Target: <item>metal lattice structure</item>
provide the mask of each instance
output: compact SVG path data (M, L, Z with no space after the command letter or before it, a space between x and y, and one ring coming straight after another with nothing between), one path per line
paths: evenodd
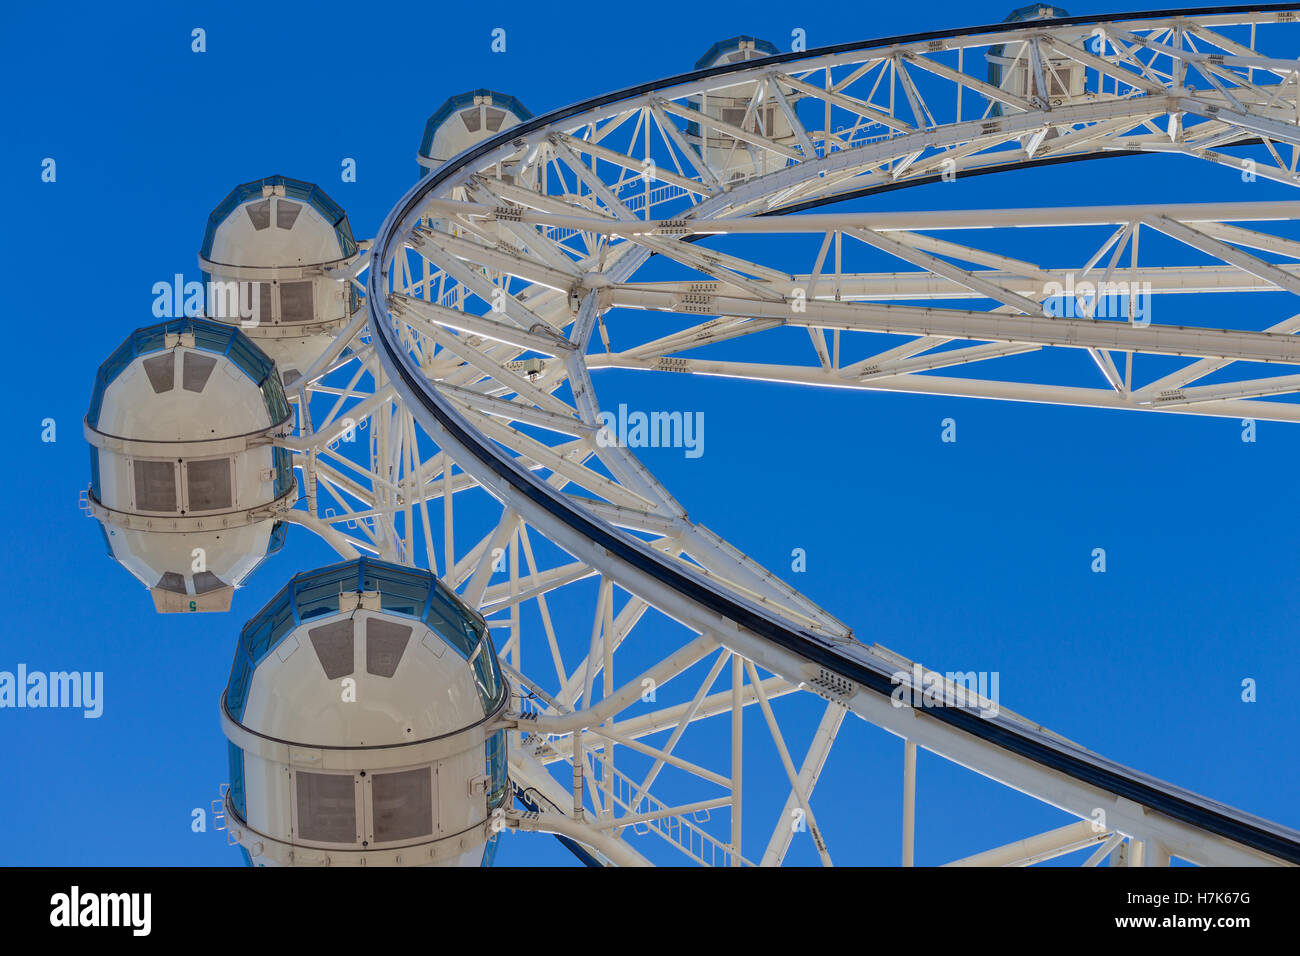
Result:
M1300 863L1300 834L1123 767L987 701L946 679L935 693L946 707L895 707L894 691L919 683L913 662L870 642L694 520L606 425L592 371L606 368L1297 422L1300 374L1261 372L1259 363L1300 364L1300 308L1284 309L1258 329L1199 328L1140 321L1136 293L1300 292L1300 243L1271 227L1300 218L1300 202L894 212L836 212L833 202L918 183L1119 154L1169 153L1295 185L1300 147L1300 70L1295 9L1275 6L1020 22L760 57L742 42L738 61L581 102L510 128L436 168L401 198L363 258L332 272L365 293L365 304L291 390L299 424L282 444L296 453L306 506L288 514L348 557L364 552L433 570L492 623L512 687L510 777L524 805L509 825L564 835L602 862L690 861L720 865L781 863L802 820L826 864L833 850L816 823L814 786L845 718L860 718L904 740L904 864L911 864L917 746L1069 813L1080 821L961 862L1026 864L1095 846L1087 862ZM744 708L758 707L785 772L789 795L765 845L742 845ZM998 252L999 231L1027 227L1106 231L1079 262L1038 263ZM824 713L807 753L792 753L782 732L784 696L818 694ZM705 720L729 727L731 747L706 766L677 747ZM1141 256L1144 237L1173 239L1188 257ZM1122 282L1127 313L1098 317L1107 289ZM675 270L671 278L640 278L651 256ZM672 324L667 334L644 334L643 311ZM790 237L806 237L808 260L789 262ZM977 246L944 233L977 228L989 240ZM1061 294L1071 281L1101 285L1100 294ZM482 502L496 502L494 519L481 523Z

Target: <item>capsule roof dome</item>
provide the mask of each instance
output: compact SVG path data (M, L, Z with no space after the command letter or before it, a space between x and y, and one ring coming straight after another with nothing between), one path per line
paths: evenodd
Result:
M274 175L236 186L209 215L200 254L203 259L210 258L218 228L243 204L263 196L265 187L282 187L286 196L306 203L319 213L334 229L342 258L357 253L357 245L345 212L318 185L279 175Z
M496 707L508 687L500 675L489 631L481 617L465 605L441 580L428 571L364 557L297 575L242 629L225 697L226 711L236 720L242 719L254 672L294 630L313 619L340 613L340 595L347 592L379 592L382 613L417 620L435 632L465 660L472 660L485 713ZM474 651L482 641L491 652L475 656Z
M272 360L234 326L202 318L185 317L135 330L98 369L87 418L88 425L98 427L105 391L138 357L166 349L168 336L186 334L194 335L193 348L226 356L237 366L263 391L273 422L279 422L288 416L289 407Z
M1003 22L1017 22L1029 20L1065 18L1069 16L1068 12L1062 8L1043 3L1033 3L1017 9L1007 16Z
M776 46L767 40L745 35L739 35L713 44L708 50L695 64L695 70L701 70L736 61L741 58L735 56L740 50L741 43L752 42L755 52L765 55L775 55L780 52Z
M1021 22L1031 20L1056 19L1069 17L1069 13L1063 8L1043 3L1034 3L1014 10L1004 19L1003 23ZM1005 44L997 44L989 48L987 56L989 62L988 77L989 83L995 86L1001 86L1003 79L1003 68L1001 60L1005 55ZM1001 116L1003 112L1001 103L994 103L990 115Z
M420 156L431 160L434 137L438 131L459 110L475 105L476 101L485 101L492 106L511 114L520 122L530 119L534 116L515 96L486 89L478 89L455 95L447 99L427 120L419 152Z

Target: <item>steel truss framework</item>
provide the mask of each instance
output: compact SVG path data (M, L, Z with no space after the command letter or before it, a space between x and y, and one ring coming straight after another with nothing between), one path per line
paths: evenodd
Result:
M472 148L420 181L389 214L367 257L338 274L366 293L366 304L297 384L298 429L284 444L296 452L306 506L289 515L348 557L362 551L431 568L488 617L515 692L509 772L527 811L511 811L510 826L561 834L587 847L599 862L640 864L671 848L671 859L721 865L780 864L802 824L826 864L833 849L814 816L814 786L849 713L904 739L903 864L912 864L917 747L1067 812L1079 821L958 863L1024 865L1092 847L1086 863L1300 863L1300 834L1117 765L1030 722L943 679L938 708L895 707L890 694L917 681L911 660L855 638L850 628L699 524L603 425L591 370L615 367L861 388L1288 421L1300 420L1300 406L1275 398L1300 390L1300 375L1261 366L1300 364L1300 310L1294 304L1263 329L1203 328L1139 321L1138 295L1256 291L1300 295L1300 243L1272 228L1300 217L1300 202L883 213L833 212L831 202L912 183L1112 154L1176 153L1295 185L1300 154L1300 78L1294 8L1258 7L1010 24L758 58L600 97L535 119ZM742 844L744 709L757 708L790 790L765 845ZM1081 262L1043 264L999 252L997 237L1018 226L1100 231ZM790 695L820 695L824 712L807 752L793 752L782 726ZM750 236L808 237L807 262L761 262ZM996 43L1029 80L1020 94L987 83L985 53ZM713 117L708 98L744 95L750 103L739 123ZM1140 253L1157 233L1190 253L1186 263ZM730 751L689 748L704 724L730 734ZM679 271L675 279L636 279L651 256ZM645 309L676 323L668 334L646 335ZM1109 291L1128 304L1127 319L1099 310ZM739 360L770 338L771 363ZM1083 70L1084 92L1071 94L1068 69ZM1020 369L1032 352L1065 357ZM788 347L790 329L807 338L802 355ZM726 148L697 151L701 135Z

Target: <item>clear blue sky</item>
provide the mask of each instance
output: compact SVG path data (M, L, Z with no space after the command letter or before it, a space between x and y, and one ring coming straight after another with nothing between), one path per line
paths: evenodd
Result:
M688 69L712 41L746 32L788 48L795 27L814 45L1001 20L1013 2L796 7L762 1L704 6L667 18L633 6L621 17L555 5L305 4L23 4L5 8L0 51L6 89L0 169L7 186L3 257L11 338L9 466L0 479L11 511L2 564L11 604L0 631L0 669L104 671L105 715L85 721L78 712L0 710L0 863L237 865L221 833L191 833L191 809L208 806L227 774L217 710L238 628L293 573L329 562L333 554L300 528L239 594L231 615L157 616L140 585L105 556L98 528L76 508L89 473L81 426L96 367L132 329L151 323L152 285L180 271L193 280L206 215L233 185L276 172L321 184L348 212L357 237L368 237L417 172L414 158L426 117L450 94L482 86L515 93L536 113L611 89ZM1298 522L1289 503L1300 429L1261 423L1256 444L1242 444L1238 422L801 388L607 372L596 381L605 405L705 411L706 455L687 461L678 450L645 450L643 458L693 515L856 627L858 635L941 669L999 670L1002 703L1112 758L1252 812L1300 827L1300 655L1296 655ZM1156 159L1042 170L963 183L959 199L927 187L872 199L874 208L1192 201L1293 196L1264 182L1245 195L1233 172ZM814 808L840 862L896 862L902 743L850 717L828 765ZM920 761L918 861L939 862L1058 825L1062 817L930 756ZM1294 313L1278 296L1215 301L1230 325L1256 328ZM498 864L572 861L551 839L507 836ZM489 52L491 28L507 29L507 54ZM939 442L942 418L958 420L958 443ZM793 547L808 552L807 573L789 574ZM1257 679L1258 703L1239 701L1242 678ZM339 182L342 158L357 159L358 182ZM1090 552L1105 547L1109 572L1090 573ZM191 28L206 29L208 53L190 52ZM57 159L57 183L40 182L42 158ZM756 814L746 840L766 840L767 823ZM57 442L42 444L40 422L56 419ZM1082 13L1146 6L1109 0ZM815 860L805 835L790 860ZM774 757L755 753L755 765L780 774Z

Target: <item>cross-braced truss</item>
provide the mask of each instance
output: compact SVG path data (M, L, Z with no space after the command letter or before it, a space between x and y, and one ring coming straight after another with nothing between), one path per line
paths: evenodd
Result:
M1061 809L1079 821L959 863L1031 863L1092 847L1086 862L1300 862L1300 835L1113 764L944 678L930 690L942 707L895 707L898 686L921 693L924 671L887 649L857 641L851 629L696 522L607 427L590 371L615 367L849 387L1294 421L1300 411L1281 397L1300 390L1299 306L1261 297L1276 314L1248 328L1174 324L1160 303L1193 293L1300 293L1300 241L1284 234L1300 203L1229 203L893 213L828 211L831 202L912 184L1111 154L1172 153L1295 185L1300 154L1300 75L1293 10L1248 8L1229 12L1023 23L748 60L606 96L534 119L458 156L413 187L382 226L358 284L367 304L297 386L298 430L285 443L298 453L306 505L292 515L349 557L360 550L431 568L488 618L516 695L509 771L522 805L511 825L565 835L603 862L686 861L720 865L781 862L794 839L809 839L827 864L835 841L816 824L814 788L847 713L904 738L903 863L912 863L917 746ZM769 838L742 843L745 710L770 744L788 799L768 808ZM1042 263L1015 243L1031 227L1078 231L1079 261ZM810 746L793 750L785 720L822 710Z

